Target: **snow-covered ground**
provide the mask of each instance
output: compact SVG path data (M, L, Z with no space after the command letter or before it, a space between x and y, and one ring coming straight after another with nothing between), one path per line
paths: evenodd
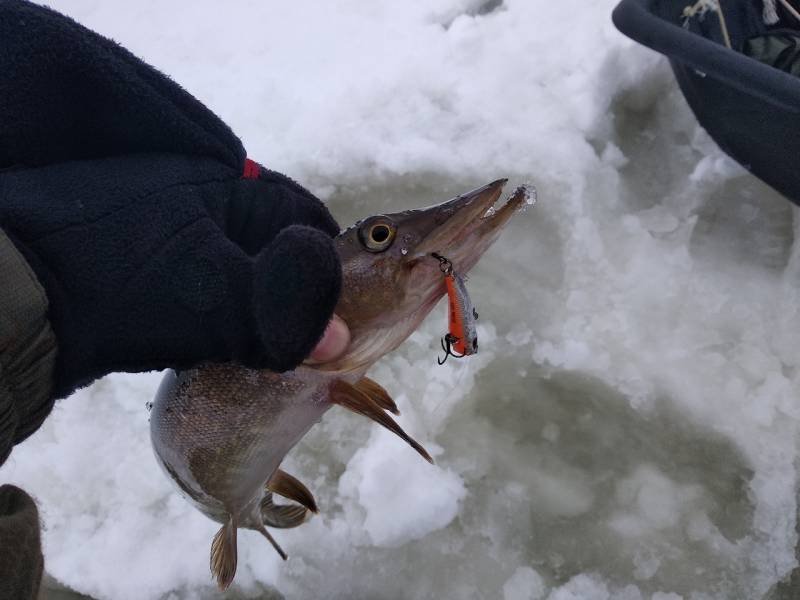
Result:
M501 176L537 185L539 203L518 218L470 276L470 288L481 315L481 354L436 367L444 305L401 349L378 364L371 375L393 393L403 413L401 423L436 455L436 468L368 421L333 409L287 458L286 469L310 485L322 512L300 529L275 533L292 558L284 564L258 534L241 533L238 578L229 598L500 598L505 600L761 598L795 567L800 386L800 240L799 216L790 204L724 156L697 125L678 91L665 60L622 37L609 22L614 0L509 0L485 3L474 0L199 1L192 2L60 0L51 5L120 42L173 77L230 123L255 159L297 177L325 198L343 225L365 215L437 202ZM0 476L34 493L42 510L47 571L58 581L96 599L216 598L208 567L209 544L217 527L181 499L159 470L150 450L146 407L160 376L111 376L60 404L38 434L14 451Z

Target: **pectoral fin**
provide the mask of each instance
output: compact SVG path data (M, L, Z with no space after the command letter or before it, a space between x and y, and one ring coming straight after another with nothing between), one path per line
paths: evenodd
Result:
M237 564L237 525L235 519L231 516L227 524L222 527L213 538L211 548L210 566L212 573L216 579L220 590L226 590L233 580L236 572Z
M278 468L266 485L266 489L286 498L297 502L314 513L319 513L318 508L313 495L304 484L291 475L279 469Z
M433 465L433 460L424 448L404 431L383 409L373 398L354 386L342 380L337 380L331 385L330 395L331 402L338 404L358 414L368 417L393 432L410 445L424 458Z
M277 505L273 502L272 493L266 492L261 504L261 514L264 525L277 528L292 528L301 525L307 521L311 513L306 507L294 504L290 505Z
M387 410L395 415L399 415L400 413L395 403L386 390L380 385L368 377L364 377L356 383L354 387L368 395L374 401L385 410Z

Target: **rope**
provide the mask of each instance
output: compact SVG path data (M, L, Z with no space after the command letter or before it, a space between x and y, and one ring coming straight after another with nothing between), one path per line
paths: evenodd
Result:
M715 9L714 0L697 0L693 5L689 5L685 7L682 14L685 20L692 18L697 15L703 16L709 9ZM687 26L686 21L683 26Z
M800 13L786 0L779 0L784 8L793 16L800 22Z
M726 47L730 49L732 47L727 25L721 6L721 0L697 0L693 5L689 5L684 8L682 15L684 19L683 27L688 28L689 19L697 15L701 17L709 10L713 10L717 13L723 37Z
M732 47L728 30L721 4L722 0L717 0L717 13L726 47L730 49Z

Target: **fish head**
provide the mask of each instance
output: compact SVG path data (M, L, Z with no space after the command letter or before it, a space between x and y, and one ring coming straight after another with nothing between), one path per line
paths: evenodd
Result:
M382 356L400 345L420 324L446 291L440 257L446 258L457 272L464 274L473 266L497 238L503 227L529 197L525 188L518 188L507 201L495 207L507 180L501 179L445 202L430 207L389 214L374 215L359 221L336 237L335 244L341 260L343 275L342 293L335 312L349 325L352 340L340 359L314 367L324 371L347 372L366 368Z

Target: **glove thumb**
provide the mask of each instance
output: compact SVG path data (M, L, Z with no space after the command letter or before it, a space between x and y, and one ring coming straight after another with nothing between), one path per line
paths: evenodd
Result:
M279 372L292 369L307 357L322 337L339 298L342 278L340 260L332 239L325 233L313 227L293 225L282 230L256 257L253 293L253 304L258 330L268 364Z

